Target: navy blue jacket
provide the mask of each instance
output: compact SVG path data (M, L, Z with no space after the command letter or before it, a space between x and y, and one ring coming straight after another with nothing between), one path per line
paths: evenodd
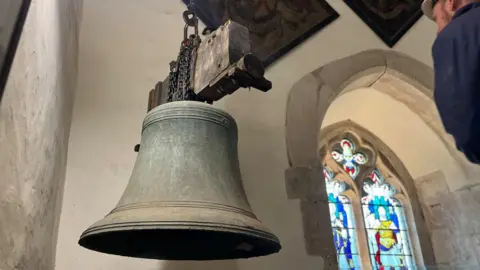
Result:
M457 11L453 19L439 34L432 48L435 76L435 86L434 95L436 104L446 131L454 137L458 149L472 162L480 164L480 2L468 5Z

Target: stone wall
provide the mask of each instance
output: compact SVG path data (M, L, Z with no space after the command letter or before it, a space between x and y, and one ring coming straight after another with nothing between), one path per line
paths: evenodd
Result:
M437 171L430 174L415 179L416 184L424 210L425 216L431 236L432 241L432 245L436 255L436 261L438 266L452 267L456 269L464 267L472 269L476 266L480 265L480 198L480 185L476 184L462 188L456 191L451 191L447 184L445 177L441 171Z
M77 74L78 29L80 23L82 0L33 0L30 8L0 108L0 266L0 270L48 270L53 269L56 243L65 174L68 141L74 93Z

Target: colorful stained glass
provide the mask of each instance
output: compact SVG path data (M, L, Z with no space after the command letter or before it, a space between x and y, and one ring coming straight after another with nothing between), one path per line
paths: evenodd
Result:
M340 145L342 148L341 152L334 150L331 153L332 158L337 162L342 164L345 171L354 179L358 175L359 171L359 165L367 164L368 160L367 157L364 153L356 152L356 148L354 143L350 139L344 138L346 139L341 140Z
M393 197L397 192L393 186L385 182L385 180L378 170L374 170L368 179L364 183L363 189L365 194L362 198L362 208L364 216L369 248L373 269L402 269L414 267L414 259L411 252L408 230L404 210L401 203Z
M339 265L339 269L346 269L351 270L356 269L360 269L361 263L357 248L357 242L354 219L351 202L346 196L341 195L346 189L346 183L334 179L334 174L328 167L324 165L324 173L326 184L329 201L330 216L334 239L334 243L337 254L337 258Z

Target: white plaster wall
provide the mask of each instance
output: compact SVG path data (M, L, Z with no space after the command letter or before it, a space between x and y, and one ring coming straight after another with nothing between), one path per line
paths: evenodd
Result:
M135 159L133 147L140 139L141 122L145 116L148 93L157 80L162 80L168 73L168 63L176 57L183 30L181 15L185 8L179 0L168 1L148 0L133 1L127 0L85 0L83 25L81 34L79 88L76 97L69 150L66 187L59 236L56 270L110 269L167 270L205 269L246 269L305 270L322 269L322 259L308 256L305 252L301 219L298 201L286 199L284 183L284 172L287 167L285 143L285 111L287 95L292 85L307 73L335 59L373 48L388 49L378 37L341 1L333 0L329 1L341 17L269 68L266 77L273 81L274 87L268 94L253 91L239 91L219 104L236 118L239 128L239 154L245 188L254 211L281 239L283 246L281 253L271 256L234 262L192 263L161 262L113 256L87 251L76 244L83 230L109 212L118 201L128 181ZM394 48L431 66L430 48L435 36L436 26L423 17Z
M335 100L329 108L322 124L323 127L348 119L353 121L372 132L391 148L404 164L408 170L413 179L429 174L437 170L442 171L448 184L454 186L465 181L461 168L442 143L437 134L425 124L421 118L402 103L372 88L363 88L342 95Z
M34 0L31 5L10 74L0 109L0 270L49 270L53 268L66 164L69 130L77 72L77 29L80 23L81 9L81 0Z
M402 103L372 88L363 88L342 95L335 100L329 108L322 124L323 127L345 120L351 120L372 132L391 148L404 164L408 170L413 179L429 174L439 169L445 176L447 183L462 182L463 178L462 171L455 160L451 156L448 151L443 145L437 134L429 128L421 118Z

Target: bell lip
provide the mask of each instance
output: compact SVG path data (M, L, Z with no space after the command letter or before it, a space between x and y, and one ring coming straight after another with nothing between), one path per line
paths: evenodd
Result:
M126 223L117 223L109 225L92 226L82 233L78 242L79 245L87 249L103 253L120 256L133 257L148 259L173 260L194 260L198 261L209 260L223 260L249 258L271 255L279 252L282 247L278 238L273 234L267 231L257 230L253 228L248 228L226 224L199 222L150 222L146 225L145 222L130 222ZM213 256L203 257L193 256L189 257L165 255L165 256L159 254L155 255L133 255L126 252L121 252L110 250L106 250L101 247L96 247L87 243L93 238L102 240L102 238L106 240L109 234L116 234L122 238L121 234L127 232L141 232L143 231L161 231L164 233L168 232L183 231L205 233L211 232L215 233L232 234L237 236L255 241L260 241L264 246L258 251L248 253L238 254L235 256Z
M198 222L155 222L129 222L98 225L95 224L83 232L80 239L89 235L113 231L121 231L127 228L130 229L134 228L136 230L142 227L141 229L154 229L160 226L165 229L196 229L217 231L236 232L241 232L247 234L264 237L279 242L279 239L273 234L267 231L255 229L252 227L245 227L215 222L216 223Z

